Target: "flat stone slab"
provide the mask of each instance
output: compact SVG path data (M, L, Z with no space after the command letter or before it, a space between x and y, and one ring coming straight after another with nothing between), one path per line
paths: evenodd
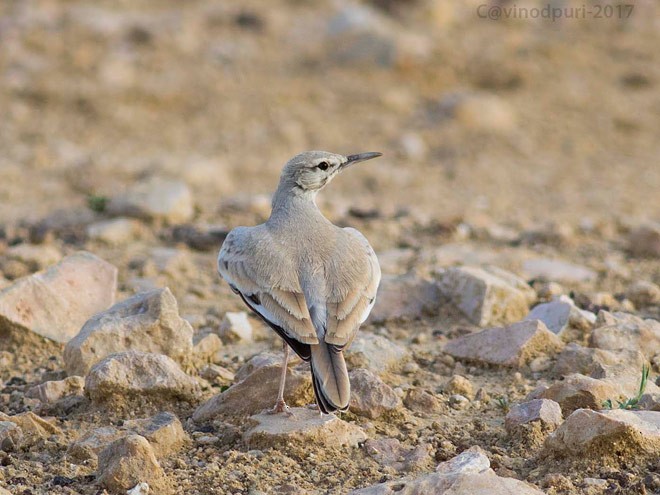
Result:
M291 408L292 416L284 414L258 414L250 418L258 424L244 434L243 439L250 449L256 449L265 448L292 442L305 443L330 447L354 447L367 439L367 435L357 426L342 420L333 415L321 414L317 411L306 408Z

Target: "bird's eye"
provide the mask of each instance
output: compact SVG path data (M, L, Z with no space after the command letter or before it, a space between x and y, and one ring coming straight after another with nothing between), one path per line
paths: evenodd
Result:
M320 170L324 171L328 169L329 165L328 163L324 161L325 162L320 162L317 166Z

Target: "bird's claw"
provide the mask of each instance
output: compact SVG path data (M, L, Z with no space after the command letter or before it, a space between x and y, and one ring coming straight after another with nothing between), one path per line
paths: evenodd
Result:
M289 417L293 417L294 415L287 404L286 404L284 400L280 400L278 399L274 407L269 411L268 410L268 414L278 414L283 413Z

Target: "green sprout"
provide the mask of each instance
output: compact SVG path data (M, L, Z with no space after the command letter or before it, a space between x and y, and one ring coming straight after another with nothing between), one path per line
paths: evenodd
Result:
M94 194L90 194L87 198L87 203L89 208L95 212L102 213L106 208L108 201L107 197Z
M504 396L499 396L496 400L497 405L505 414L509 412L510 408L510 403L508 397Z
M649 376L650 369L645 363L642 368L642 374L638 392L635 397L629 398L623 401L617 401L619 409L623 409L630 410L639 408L639 403L645 391ZM612 399L608 399L603 402L603 407L606 409L614 409Z

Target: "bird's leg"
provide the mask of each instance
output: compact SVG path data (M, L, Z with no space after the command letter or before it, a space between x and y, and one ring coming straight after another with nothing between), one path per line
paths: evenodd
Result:
M286 342L283 341L283 352L284 354L282 368L280 379L278 395L276 403L274 407L271 411L272 414L280 413L285 411L288 415L292 415L289 409L284 400L284 394L288 360L289 348Z

